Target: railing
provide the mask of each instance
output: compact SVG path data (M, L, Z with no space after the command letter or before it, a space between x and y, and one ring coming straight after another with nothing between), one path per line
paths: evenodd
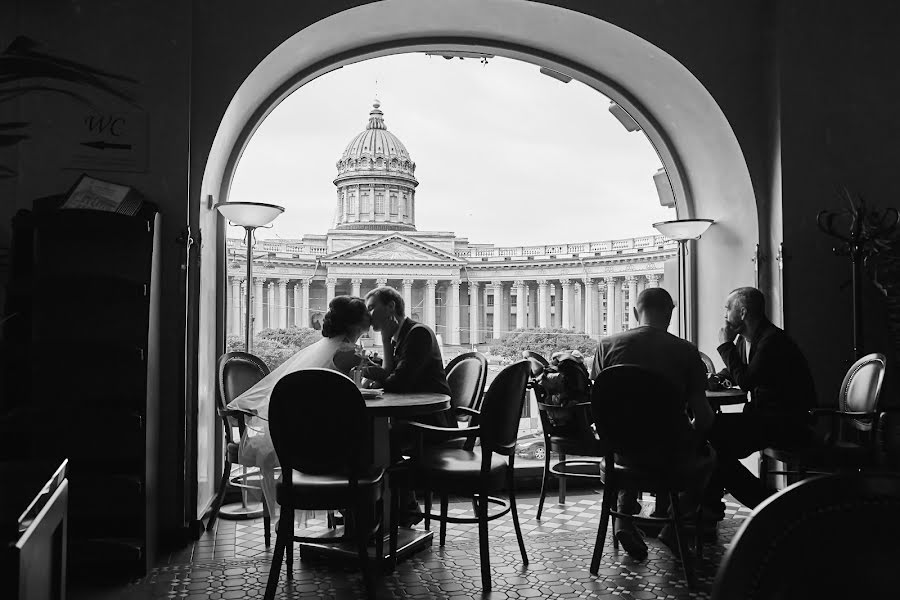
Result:
M676 250L677 243L661 235L612 240L566 244L501 247L488 246L475 246L456 250L454 255L460 258L496 258L500 259L530 257L562 257L571 256L578 257L588 254L601 254L633 253L649 249ZM327 246L268 241L257 243L257 250L287 257L296 255L321 256L327 253ZM242 254L245 248L242 240L230 237L227 241L227 248L240 249Z

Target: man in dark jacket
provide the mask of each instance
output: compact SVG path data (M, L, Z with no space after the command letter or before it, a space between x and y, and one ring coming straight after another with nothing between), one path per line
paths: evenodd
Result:
M794 341L765 316L765 297L757 288L743 287L731 292L726 301L724 327L720 330L718 351L727 368L721 373L750 394L750 400L744 407L742 413L719 414L708 438L718 454L717 468L708 489L707 504L714 509L721 509L721 495L723 486L739 501L752 509L774 491L745 468L738 460L769 446L788 448L810 443L812 434L809 412L817 404L814 382L804 355ZM740 349L748 344L749 348L745 360Z
M364 376L379 383L386 392L405 393L427 392L451 395L450 389L446 379L440 348L435 334L431 328L406 317L403 297L395 288L383 286L370 291L366 296L366 304L370 314L373 329L381 333L383 348L383 363L381 367L369 366L364 371ZM409 452L414 442L413 435L399 418L393 422L391 436L392 454L399 455L401 451ZM401 506L406 506L407 515L400 519L402 526L412 526L424 517L411 490L401 490ZM450 410L432 414L418 416L416 420L427 424L448 427L458 427Z

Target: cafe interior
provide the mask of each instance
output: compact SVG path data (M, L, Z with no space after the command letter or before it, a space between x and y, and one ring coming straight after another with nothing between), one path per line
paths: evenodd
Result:
M580 0L309 0L304 2L8 0L0 9L0 284L3 306L0 334L0 428L2 435L3 598L530 598L896 598L900 526L900 424L896 352L900 338L900 232L895 228L900 197L896 166L900 127L897 111L900 6L892 2ZM237 432L221 425L242 420L222 407L257 376L225 367L226 220L275 217L228 214L229 188L242 151L255 130L280 101L316 77L357 61L406 52L491 54L521 60L594 87L633 117L657 150L674 195L678 222L710 220L712 227L679 240L679 333L715 360L726 295L736 287L755 286L765 294L767 315L802 348L814 380L822 435L815 445L792 453L764 447L750 461L780 491L753 509L726 495L724 517L712 535L681 522L676 550L653 538L657 522L643 524L650 555L639 561L628 555L615 539L615 490L633 475L642 483L642 517L678 486L605 468L614 459L610 446L556 438L546 422L547 465L530 476L507 477L515 452L514 424L542 366L539 356L512 362L486 386L477 355L452 377L465 377L464 398L363 398L351 380L333 373L303 372L282 389L305 399L328 397L330 403L280 407L272 435L296 481L278 500L298 511L293 532L247 502L254 474L232 469ZM428 405L468 409L468 434L444 434L436 446L487 458L465 468L392 453L387 433L396 418L415 418ZM373 449L377 469L329 480L323 464ZM400 524L397 485L416 487L427 518L409 528ZM96 180L117 183L94 192L119 203L112 209L76 202ZM356 532L339 510L359 504ZM326 408L360 419L329 420ZM568 454L586 462L559 466Z

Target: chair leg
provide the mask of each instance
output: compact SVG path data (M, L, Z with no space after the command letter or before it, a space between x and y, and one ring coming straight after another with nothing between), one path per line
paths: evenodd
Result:
M546 498L547 486L550 474L550 455L549 446L545 445L545 462L542 479L539 503L536 519L540 520L544 503Z
M692 560L688 552L688 547L683 526L684 526L677 495L674 493L670 493L670 504L672 512L675 532L683 569L689 590L694 588L693 565Z
M508 479L510 510L512 517L515 531L524 566L528 566L528 560L518 517L515 493L514 480L514 474L512 469L510 469Z
M390 539L389 543L390 559L390 565L391 569L395 568L398 561L397 557L399 518L399 495L396 487L391 490L390 525Z
M768 487L769 485L769 460L767 456L761 451L759 456L758 463L759 478L763 484ZM774 481L772 485L773 489L775 486Z
M564 476L557 477L558 485L558 500L559 504L565 504L566 498L566 477ZM566 454L563 452L559 452L560 461L566 461ZM546 455L549 456L549 450Z
M265 498L263 498L263 514L264 536L264 544L266 548L270 548L271 536L271 522L269 509L267 503L265 502Z
M697 561L702 560L703 552L703 530L702 521L703 514L702 507L702 503L697 506L695 513L696 514L695 523L695 554Z
M426 531L430 531L430 518L432 507L432 492L430 489L425 492L425 505L424 526Z
M491 590L491 582L490 563L488 541L488 507L487 494L484 490L479 494L478 511L479 539L479 544L482 586L482 593L487 595Z
M294 521L295 513L293 509L286 512L283 508L279 519L279 527L282 527L281 521L287 516L287 520L285 521L283 526L285 530L288 542L286 548L286 565L287 571L286 576L288 580L291 580L293 576L293 547Z
M449 499L448 493L442 492L440 496L441 512L441 518L439 528L439 546L442 547L445 545L447 520Z
M367 513L373 508L370 506L357 506L354 512L356 527L356 531L357 551L367 596L369 598L375 598L375 579L368 553L368 539L371 528L371 520Z
M212 507L209 521L206 528L207 531L212 531L215 525L220 510L223 503L229 482L229 477L232 464L226 460L218 491Z
M285 552L286 546L293 545L292 532L286 532L279 522L276 533L276 541L270 571L268 576L266 588L264 596L264 600L270 600L274 599L277 588L283 556ZM286 513L282 510L282 516Z
M609 477L604 486L604 491L602 501L601 513L597 536L593 553L590 569L590 573L596 575L599 569L601 559L607 531L609 524L610 515L612 508L612 504L617 495L617 491L614 486L609 483ZM616 536L613 536L614 541Z
M384 554L384 527L385 525L383 516L384 506L383 498L376 503L375 510L375 516L377 520L377 525L375 543L375 553L376 561L379 571L384 572L385 563Z

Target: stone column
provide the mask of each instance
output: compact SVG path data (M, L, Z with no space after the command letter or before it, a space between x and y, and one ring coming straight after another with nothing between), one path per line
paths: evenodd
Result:
M502 281L496 280L492 280L491 284L493 291L494 302L493 319L493 328L492 339L498 339L501 334L502 297L503 289Z
M607 336L619 331L617 315L616 296L616 281L615 277L606 277L606 295L607 303L606 326Z
M549 294L549 288L547 280L538 280L538 328L545 328L549 327L550 317Z
M243 279L239 277L231 277L232 287L232 297L231 301L232 323L230 330L232 334L237 335L241 334L243 315L241 309L242 298L241 291L241 283Z
M293 287L294 301L294 327L301 327L305 326L303 321L302 298L301 283L296 281Z
M527 328L536 328L537 310L537 286L527 285L526 288L526 294L528 302Z
M335 290L337 281L337 277L326 277L326 310L331 301L335 296Z
M278 303L276 307L278 316L277 323L278 328L283 329L287 328L288 307L287 304L287 285L289 280L285 278L280 278L278 282Z
M404 300L406 311L407 316L411 315L412 295L412 287L414 283L415 279L402 279L402 296Z
M562 278L560 281L562 293L562 316L561 327L567 329L572 329L572 288L570 279Z
M633 310L636 304L637 296L637 277L629 274L625 279L628 285L628 296L629 300L628 303L629 307L628 316L628 328L634 328L638 326L637 320Z
M252 300L253 306L253 313L254 317L252 325L252 334L259 332L264 328L264 287L266 279L263 277L254 277L254 284L255 288Z
M310 327L310 305L309 301L311 281L308 279L303 279L300 283L300 315L299 326L306 327Z
M436 288L438 280L434 279L426 280L425 313L424 319L426 324L434 330L436 326Z
M450 281L448 304L447 323L448 338L447 343L454 345L460 345L460 279L454 279Z
M269 281L267 285L268 313L267 318L268 316L267 328L273 329L277 327L276 293L275 285L276 285L274 281Z
M593 336L596 334L594 323L595 322L594 313L596 305L594 281L590 278L584 278L584 306L583 310L584 318L584 324L583 329L586 335Z
M517 302L516 305L517 310L516 315L516 329L522 329L526 328L527 320L527 290L523 280L516 280L513 285L515 285Z
M478 333L479 327L479 308L478 299L479 289L478 291L479 282L468 282L469 302L469 338L471 344L477 344L480 340Z
M583 319L584 307L583 295L581 282L577 280L572 283L574 291L573 300L573 323L575 331L584 331L584 323Z
M656 288L660 286L660 282L661 276L660 274L654 274L656 273L647 275L647 287Z
M361 288L362 278L352 278L351 281L352 289L351 294L357 297L361 296Z

